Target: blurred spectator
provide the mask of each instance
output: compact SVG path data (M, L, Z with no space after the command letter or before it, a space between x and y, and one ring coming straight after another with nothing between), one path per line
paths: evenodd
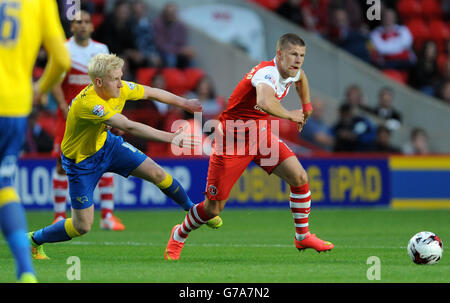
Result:
M109 48L110 52L120 56L123 56L127 49L135 49L134 36L132 31L131 8L129 3L125 0L116 1L116 2L112 13L108 13L105 17L103 21L93 35L94 39L106 44Z
M377 54L376 62L382 69L407 69L414 65L416 61L415 55L412 49L413 43L413 38L407 26L397 24L397 19L396 12L392 9L383 9L381 20L381 25L375 28L371 33L370 38Z
M313 111L310 117L309 117L300 134L302 138L328 151L332 151L334 144L334 138L331 129L325 124L324 119L324 114L325 104L323 100L319 98L315 98L310 102L312 103Z
M364 14L362 4L361 6L361 1L355 0L331 0L329 4L329 10L333 11L336 9L344 9L347 13L349 21L349 26L353 29L357 30L361 30L367 28L367 25L364 23L363 18Z
M354 115L354 107L344 103L339 107L339 116L338 120L332 129L335 139L335 144L333 150L337 152L348 151L346 152L357 151L367 151L374 140L376 135L376 128L372 121L361 116Z
M142 59L142 56L136 48L135 40L136 40L134 35L131 16L131 7L129 2L125 0L120 0L115 3L113 12L106 15L104 20L99 27L93 34L93 39L94 39L106 44L111 52L121 57L126 61L128 61L130 70L133 73L136 66L138 66Z
M133 12L133 18L134 22L133 29L135 40L135 44L137 48L141 55L139 65L144 66L151 66L158 67L162 66L162 61L156 48L153 25L148 15L148 5L142 0L136 0L133 4L132 8Z
M191 65L191 62L195 54L194 49L187 45L187 30L184 24L178 21L178 8L175 3L169 2L164 7L159 17L154 22L154 29L156 45L166 67L170 67L185 68Z
M386 120L385 125L390 129L388 130L394 131L398 129L401 125L402 119L400 112L393 107L394 93L392 89L388 87L383 87L378 94L378 103L376 107L371 110L374 114L380 118Z
M26 135L26 141L24 147L24 151L28 153L50 153L53 149L53 137L48 133L45 130L38 122L38 115L36 111L33 111L30 115L28 119L28 125Z
M450 105L450 80L447 80L442 84L440 88L438 97L447 104Z
M443 16L444 20L450 20L450 0L442 0L441 3L442 10L443 12Z
M368 34L365 33L359 29L355 29L350 26L349 16L346 10L342 8L337 8L332 11L331 23L327 31L326 36L329 40L341 48L352 54L357 57L367 62L371 62L371 59L367 45L369 38Z
M360 86L356 84L351 84L353 85L348 86L345 92L345 96L343 102L344 103L357 107L363 110L369 111L370 110L368 106L366 104L366 99Z
M415 128L411 130L410 141L405 144L402 149L402 150L404 154L415 155L419 155L430 154L429 142L428 141L428 136L425 130L421 128Z
M376 137L370 149L370 151L374 152L387 153L400 153L401 151L400 149L396 147L391 144L391 132L389 128L383 125L381 125L377 127Z
M329 0L303 0L301 3L302 15L305 28L310 31L317 33L321 35L325 33L328 26L328 21L329 17L328 12L328 8Z
M434 41L430 40L425 42L418 57L418 60L415 66L410 70L409 75L409 85L419 90L428 95L433 96L435 93L435 88L438 83L440 75L439 69L437 61L438 55L438 50L437 45Z
M302 11L300 7L301 0L288 0L283 2L282 2L280 6L277 8L276 13L290 21L299 26L304 26Z
M444 63L441 71L442 75L438 82L435 94L435 97L439 98L445 101L445 93L446 87L445 89L446 84L450 81L450 56Z
M188 93L186 97L189 99L198 99L202 104L203 109L202 113L205 120L217 118L217 117L224 108L224 100L216 95L214 86L213 82L210 76L203 76L199 81L194 91Z

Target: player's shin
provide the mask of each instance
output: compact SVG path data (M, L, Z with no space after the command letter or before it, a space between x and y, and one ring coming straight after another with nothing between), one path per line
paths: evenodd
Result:
M66 198L68 191L68 180L66 175L59 174L55 171L53 175L52 180L54 199L54 219L66 218L66 202L67 204Z
M109 173L105 173L100 179L98 186L100 194L101 217L102 219L107 218L108 214L112 214L114 209L114 178L113 174Z
M56 223L38 230L33 233L32 239L36 245L40 245L46 243L62 242L70 240L75 237L81 236L81 234L77 231L73 225L72 218L67 219L63 220L56 222Z
M193 206L188 212L185 218L181 224L178 228L174 233L173 237L176 241L180 242L184 242L187 238L190 232L199 228L204 224L206 224L212 217L208 215L205 209L205 203L204 201L200 203Z
M309 232L309 216L311 205L311 194L309 190L309 186L307 182L305 185L299 186L290 186L290 208L293 215L294 220L295 224L295 238L299 241L303 240Z
M183 209L187 211L193 207L194 203L190 199L184 189L179 182L170 175L171 174L166 173L166 176L164 180L156 185L165 194L173 200L183 208Z

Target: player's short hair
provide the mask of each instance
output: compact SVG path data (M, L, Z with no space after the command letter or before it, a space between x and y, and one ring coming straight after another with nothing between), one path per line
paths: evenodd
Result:
M105 54L101 53L96 55L90 59L88 66L88 73L91 80L93 81L97 78L103 79L107 76L109 76L112 71L117 69L121 69L124 64L124 60L114 54Z
M75 15L72 21L71 20L71 24L75 23L76 21L80 21L81 19L82 14L88 15L90 19L91 17L91 13L88 11L84 9L82 9L77 11L76 10Z
M284 49L288 43L290 43L294 45L305 46L307 46L306 45L303 39L299 36L295 34L291 33L287 33L280 37L277 43L276 48L277 51L280 50Z

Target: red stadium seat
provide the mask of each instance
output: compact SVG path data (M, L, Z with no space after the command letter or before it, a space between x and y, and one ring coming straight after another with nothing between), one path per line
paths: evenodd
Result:
M104 15L101 13L96 13L91 15L91 19L94 29L96 29L102 24L104 19Z
M186 77L183 71L183 70L175 68L164 68L162 71L166 84L167 90L173 93L178 95L182 95L187 92L188 89L186 83Z
M396 81L400 83L406 84L408 79L408 73L406 72L402 72L397 70L391 69L384 69L382 71L385 76Z
M420 50L422 47L423 43L427 40L431 39L431 34L429 28L423 19L415 18L415 19L411 19L406 25L409 29L413 37L413 42L415 50Z
M409 20L416 18L420 18L422 14L421 9L421 3L417 0L399 0L397 4L397 10L401 19L403 22L407 22Z
M156 68L139 68L136 73L136 79L137 83L145 85L150 85L151 87L151 83L152 79L157 72L159 70Z
M199 81L203 76L204 78L205 73L202 69L198 68L186 68L184 71L184 72L186 79L186 86L188 90L194 90L196 87Z
M440 4L438 0L422 0L421 5L424 16L430 20L435 19L441 19L442 17L442 9Z
M251 0L251 2L253 2L261 6L266 8L266 9L274 11L275 10L284 2L286 1L284 0Z
M431 20L429 24L430 34L432 39L437 43L439 51L444 51L445 47L446 40L450 39L450 33L446 23L444 21L435 19L437 20Z

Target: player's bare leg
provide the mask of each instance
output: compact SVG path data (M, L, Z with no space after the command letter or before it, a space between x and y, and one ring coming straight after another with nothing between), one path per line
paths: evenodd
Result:
M311 194L309 190L308 177L306 172L296 157L294 156L288 158L278 165L273 171L273 173L281 178L290 185L290 206L294 219L296 232L294 240L296 248L300 250L308 248L312 248L319 252L333 249L334 245L330 242L319 239L316 235L309 232L309 215L311 207Z

